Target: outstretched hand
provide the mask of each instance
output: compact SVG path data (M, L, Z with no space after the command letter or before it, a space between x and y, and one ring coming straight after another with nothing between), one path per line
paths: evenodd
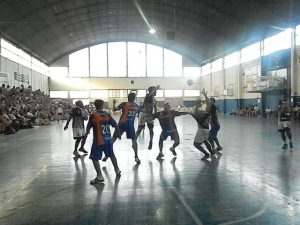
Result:
M206 95L207 93L205 89L203 88L201 92L203 95Z

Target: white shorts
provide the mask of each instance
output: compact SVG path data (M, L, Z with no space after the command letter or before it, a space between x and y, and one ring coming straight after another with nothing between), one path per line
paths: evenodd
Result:
M203 143L204 141L208 141L209 134L209 130L208 129L198 128L196 135L194 139L194 142L199 143Z
M81 128L72 128L73 130L73 138L82 137L86 135L86 133L85 129Z
M139 121L138 125L141 126L145 125L145 123L149 123L154 125L154 122L152 114L146 114L143 112L142 111L139 115Z
M284 130L284 128L290 128L291 124L291 122L289 121L278 121L278 130Z

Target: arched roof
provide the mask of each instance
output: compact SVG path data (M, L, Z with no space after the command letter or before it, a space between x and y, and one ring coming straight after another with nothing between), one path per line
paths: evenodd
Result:
M173 49L190 58L200 63L208 58L238 46L260 40L267 36L291 25L300 23L300 1L286 0L197 0L2 0L0 4L0 34L50 65L57 60L68 54L84 47L113 40L138 41L155 44ZM147 23L153 26L157 31L155 35L149 33Z

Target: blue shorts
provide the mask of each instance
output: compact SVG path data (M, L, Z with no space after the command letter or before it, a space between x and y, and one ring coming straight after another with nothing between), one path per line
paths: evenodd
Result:
M119 123L118 125L120 132L121 137L123 133L126 132L126 135L127 139L134 139L132 140L136 139L136 137L134 125L130 125L125 123ZM116 135L114 132L114 137L116 137Z
M210 137L215 138L217 137L217 134L220 129L220 125L216 124L215 126L215 124L211 126L210 133L209 132Z
M164 141L165 140L170 136L171 138L171 140L179 140L179 136L177 130L173 131L162 131L160 135L160 139Z
M109 157L114 154L113 150L113 146L112 144L108 144L98 145L97 143L93 143L92 146L90 156L89 158L92 160L101 160L103 152L105 153L105 156Z

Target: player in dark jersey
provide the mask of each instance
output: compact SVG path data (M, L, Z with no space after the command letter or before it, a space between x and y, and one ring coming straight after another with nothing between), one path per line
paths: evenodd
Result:
M86 110L84 108L83 104L81 100L75 102L76 107L72 109L72 110L66 124L64 128L66 131L71 120L73 120L72 123L73 136L75 141L75 149L73 153L76 157L79 157L80 155L77 150L80 143L81 141L81 146L79 150L80 151L86 154L88 153L84 148L84 147L86 140L86 133L84 124L84 120L88 120L88 114Z
M121 175L113 149L113 145L110 130L110 126L114 127L116 131L116 135L120 139L120 135L117 135L119 131L116 121L107 112L103 111L103 101L98 99L99 100L95 100L95 104L96 110L90 117L87 126L86 131L88 135L91 128L93 128L93 142L92 144L90 158L93 162L93 164L97 174L96 178L90 181L90 184L95 184L100 183L104 181L101 171L99 160L101 160L103 152L104 152L106 156L110 157L115 170L117 176Z
M129 93L128 96L128 102L124 102L119 105L116 108L115 104L115 100L113 103L113 111L122 110L121 116L118 125L120 132L121 137L123 133L126 132L126 135L127 139L131 139L132 141L132 147L134 151L135 155L135 159L136 163L140 163L140 159L138 157L138 148L137 144L135 131L134 124L136 116L139 110L139 106L135 103L136 95L135 93ZM117 138L116 133L115 133L112 140L113 144L115 142Z
M174 143L170 150L175 157L177 155L175 149L178 145L179 145L180 141L176 125L174 120L176 116L186 115L189 113L175 111L170 109L170 104L165 102L164 107L164 111L153 114L153 118L155 118L159 119L159 121L162 131L160 135L159 144L159 154L156 159L160 159L165 156L164 155L162 151L163 147L163 141L164 141L170 136Z
M147 123L150 135L150 139L149 143L148 148L150 151L152 149L153 139L154 134L153 130L154 124L152 114L153 116L153 111L155 114L157 110L156 101L154 97L156 96L156 92L159 88L159 85L155 87L153 86L152 86L148 88L148 94L146 94L143 104L142 110L141 111L139 115L139 122L138 129L136 133L136 137L138 137L144 128L145 127L145 123Z
M292 149L293 148L291 128L291 111L290 102L286 99L288 98L284 97L283 100L280 100L278 106L278 131L280 132L282 140L284 141L284 146L283 144L282 149L286 149L288 148L288 144L286 142L286 135L289 140L290 149Z
M206 160L210 158L210 155L215 157L216 158L217 157L212 148L209 142L209 118L210 114L205 110L201 110L202 105L202 101L198 99L194 112L192 113L191 114L197 122L198 126L198 129L194 139L194 146L204 154L204 157L201 158L201 160ZM202 144L204 144L208 150L209 154L202 146Z
M217 112L217 108L215 104L215 100L216 99L212 98L209 99L205 90L204 88L202 91L202 93L205 98L207 106L207 110L210 115L210 126L209 137L209 141L213 149L215 149L215 142L217 146L216 149L217 151L221 151L223 148L221 146L217 137L218 132L220 129L220 125Z

